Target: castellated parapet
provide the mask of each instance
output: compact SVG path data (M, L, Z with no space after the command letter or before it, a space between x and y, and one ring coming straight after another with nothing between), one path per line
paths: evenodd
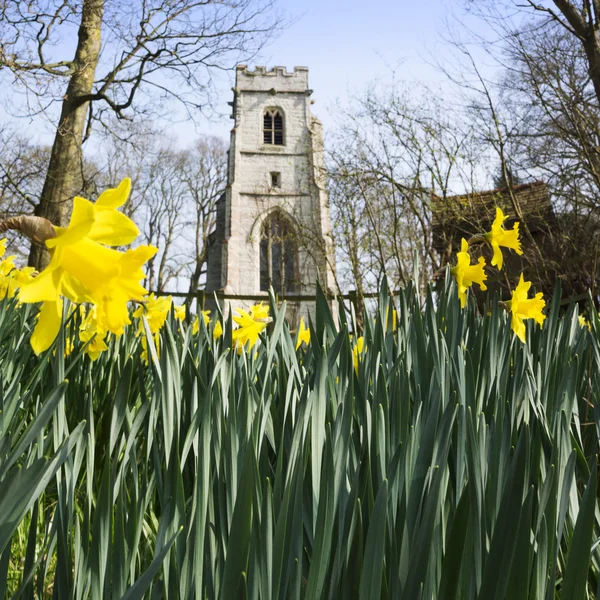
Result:
M274 93L313 93L308 87L308 67L294 67L293 72L288 72L286 67L277 66L270 69L260 66L255 67L253 71L248 69L245 65L238 65L236 71L236 89L239 91L262 91Z
M267 297L265 278L281 288L275 291L282 296L314 295L317 278L326 289L335 291L333 251L328 201L325 189L322 130L321 124L311 112L311 91L308 85L308 67L295 67L291 73L284 67L267 68L258 66L251 70L240 64L236 70L232 116L234 120L229 153L227 189L217 208L217 228L209 245L207 291L221 291L227 294ZM309 313L309 303L287 304L291 319ZM273 233L278 227L293 233L294 240L287 243ZM252 302L236 302L235 306L247 304ZM288 283L281 284L282 276Z

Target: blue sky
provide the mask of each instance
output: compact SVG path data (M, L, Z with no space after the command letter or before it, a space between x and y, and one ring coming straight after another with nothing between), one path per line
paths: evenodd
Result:
M283 30L275 40L264 49L258 58L248 63L250 67L261 65L269 67L280 65L291 69L295 66L307 66L314 100L313 112L323 121L325 136L334 128L333 108L336 102L346 103L352 95L358 95L375 81L384 84L391 81L394 71L396 79L408 82L417 81L436 88L444 87L444 76L431 65L435 56L444 57L449 49L440 38L446 30L445 22L457 16L464 20L463 0L277 0L276 6L291 24ZM167 128L178 144L182 146L189 145L198 134L212 133L228 139L231 123L227 104L232 98L233 72L219 76L216 110L224 117L210 122L200 116L194 128L189 122L175 123ZM19 119L18 128L29 133L36 141L48 144L52 142L57 114L53 118ZM0 106L0 121L7 117Z
M278 65L291 69L295 66L307 66L314 100L313 112L323 121L326 133L333 125L332 111L337 100L344 102L354 94L359 94L376 80L382 83L390 81L394 70L397 78L408 81L418 80L433 86L443 85L444 77L431 64L433 55L442 51L444 45L440 40L446 18L451 20L453 11L460 3L456 0L423 0L419 1L399 0L281 0L276 4L293 22L249 66L258 64L270 67ZM221 112L228 112L226 103L231 100L232 80L223 82L219 108ZM227 118L216 124L207 124L206 129L225 136L231 124Z

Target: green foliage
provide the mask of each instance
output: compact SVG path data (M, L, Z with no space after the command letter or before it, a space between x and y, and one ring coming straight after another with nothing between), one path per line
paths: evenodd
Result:
M384 284L375 318L365 318L364 347L355 374L348 327L353 318L343 313L336 325L323 294L318 294L310 344L297 352L285 320L285 307L270 306L274 321L258 346L240 355L230 349L231 321L224 323L225 337L216 340L202 323L198 335L170 317L162 332L160 358L149 335L150 366L141 361L139 340L130 329L93 363L78 345L64 357L66 327L51 350L36 358L27 344L34 320L31 308L5 300L0 307L0 598L93 598L324 599L593 598L600 587L598 537L600 532L596 458L600 428L600 321L591 314L591 330L578 324L576 305L559 315L557 296L543 329L529 325L526 346L513 336L506 314L493 301L481 316L472 302L462 311L453 282L448 281L438 297L419 298L411 286L392 301ZM398 328L392 331L392 308L396 307Z

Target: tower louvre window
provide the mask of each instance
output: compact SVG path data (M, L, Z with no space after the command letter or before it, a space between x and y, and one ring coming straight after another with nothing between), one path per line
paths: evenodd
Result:
M286 217L278 212L270 215L263 223L261 229L260 252L260 291L268 291L270 285L277 294L294 293L297 288L297 251L292 225Z
M263 119L263 140L264 144L277 145L284 145L283 136L283 117L280 111L275 109L270 109L265 112Z

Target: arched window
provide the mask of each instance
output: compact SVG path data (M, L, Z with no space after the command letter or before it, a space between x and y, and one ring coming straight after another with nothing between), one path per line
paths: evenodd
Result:
M265 219L261 228L260 251L260 291L267 291L271 285L275 292L280 294L293 293L297 290L297 250L292 226L289 220L279 212L275 212Z
M279 145L283 145L283 117L280 111L276 109L269 109L264 112L263 127L263 138L264 144Z

